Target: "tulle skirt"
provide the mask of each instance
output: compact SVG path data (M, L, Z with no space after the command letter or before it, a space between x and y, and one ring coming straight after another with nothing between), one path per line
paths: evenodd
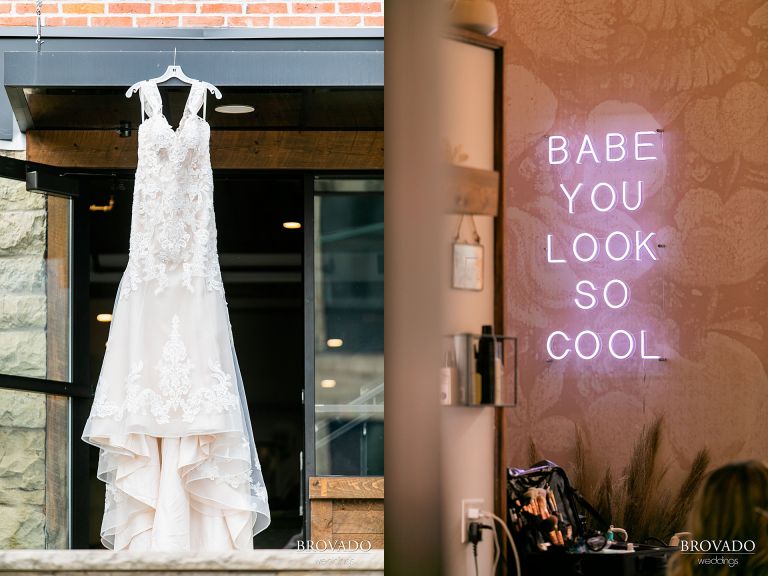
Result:
M252 536L266 528L270 521L267 493L256 451L224 294L219 290L209 290L202 278L192 279L193 292L171 276L167 286L156 294L156 282L145 282L122 299L119 288L108 341L91 413L81 438L100 448L98 478L106 483L105 508L101 530L102 543L109 549L170 550L223 550L252 548Z

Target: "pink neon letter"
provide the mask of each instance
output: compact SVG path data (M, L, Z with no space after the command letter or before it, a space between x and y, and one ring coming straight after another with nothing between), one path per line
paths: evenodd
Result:
M553 352L552 347L552 341L555 336L560 336L567 342L571 340L564 332L560 331L555 331L548 336L546 347L547 347L547 351L551 358L558 360L562 359L566 357L570 351L570 349L566 349L561 355L557 355Z
M617 162L623 160L626 156L626 149L624 145L626 141L625 137L619 133L609 133L606 134L606 160L609 162ZM616 158L612 157L611 152L612 149L618 149L620 152L620 156ZM616 144L612 144L611 140L616 137L620 140Z
M640 161L649 160L654 160L658 158L655 156L641 156L641 152L640 148L647 147L654 148L655 144L651 142L641 142L639 138L643 135L656 135L656 132L650 131L635 132L635 159Z
M581 164L583 155L588 154L592 156L595 162L599 164L600 161L595 151L589 136L585 133L582 143L581 147L577 156L576 163Z
M549 144L549 164L551 165L564 163L568 160L569 156L567 149L568 143L566 137L555 135L557 136L550 136L548 140ZM556 162L554 152L562 152L562 154L559 161ZM555 146L553 145L556 139L560 142L560 146Z

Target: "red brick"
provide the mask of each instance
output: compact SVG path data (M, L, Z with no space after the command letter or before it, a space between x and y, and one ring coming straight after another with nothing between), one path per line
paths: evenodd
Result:
M36 23L36 18L29 16L19 16L15 17L11 16L12 17L0 17L0 26L34 26Z
M32 14L36 13L36 9L35 2L30 1L26 2L15 2L15 12L18 14ZM41 13L44 14L58 13L58 4L42 4ZM10 4L0 6L0 12L4 13L8 13L10 9Z
M273 25L279 27L316 26L316 17L296 16L290 16L282 17L278 16L273 18Z
M44 20L44 25L54 27L61 26L88 26L88 17L70 17L66 18L58 17L46 17Z
M220 27L224 25L225 20L224 16L184 16L182 19L182 26Z
M154 13L192 14L196 13L196 5L183 3L173 4L159 3L154 5Z
M179 23L179 18L175 16L142 16L136 18L136 24L140 27L178 27Z
M201 7L201 12L205 14L220 13L229 13L242 14L242 4L228 3L213 3L211 4L203 4Z
M270 19L268 16L229 16L227 19L227 25L235 27L268 27Z
M4 4L0 4L0 13L4 13L6 14L10 12L11 8L11 4L9 3L2 3Z
M287 3L259 3L257 4L248 4L247 9L247 13L270 14L284 14L288 12L288 7Z
M321 13L335 13L335 5L332 3L304 3L294 2L292 5L292 12L298 14Z
M361 16L320 16L320 26L339 27L350 27L359 26L362 20Z
M100 3L75 3L71 4L67 3L68 4L62 4L62 12L66 14L99 14L104 13L104 4Z
M365 13L367 14L382 13L382 4L379 2L339 2L339 12L343 14L352 13Z
M384 16L365 16L364 21L364 26L379 27L384 27Z
M131 27L133 24L133 19L129 16L117 16L113 17L91 17L91 25L95 27Z
M150 3L109 3L109 14L146 14L150 13Z

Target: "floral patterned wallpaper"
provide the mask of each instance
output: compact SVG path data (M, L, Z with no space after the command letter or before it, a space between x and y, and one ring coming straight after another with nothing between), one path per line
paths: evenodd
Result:
M568 467L574 461L575 429L580 427L588 448L588 466L600 474L609 464L616 473L625 467L638 432L657 415L665 416L663 459L672 479L684 473L698 448L709 448L714 466L737 458L768 457L768 164L768 1L744 0L499 0L499 37L505 41L504 88L505 140L504 281L505 333L520 336L520 406L506 410L509 442L506 465L528 466L528 440L533 439L541 455ZM548 135L563 134L576 139L585 134L625 133L660 130L657 162L574 163L552 166L548 161ZM652 348L667 361L632 359L619 361L603 353L590 362L571 356L550 362L545 340L554 329L574 334L586 327L604 333L620 327L635 335L645 329ZM582 230L604 239L611 230L656 232L653 249L659 260L547 263L547 234L561 247ZM619 311L599 305L587 312L573 305L577 280L590 277L597 284L615 276L631 286L631 302ZM599 212L584 205L594 182L634 182L643 179L645 195L641 209ZM585 182L572 214L558 184L571 186Z

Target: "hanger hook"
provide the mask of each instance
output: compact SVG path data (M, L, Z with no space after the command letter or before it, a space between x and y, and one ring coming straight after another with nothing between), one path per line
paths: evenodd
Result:
M174 47L174 54L173 65L176 66L176 47Z

